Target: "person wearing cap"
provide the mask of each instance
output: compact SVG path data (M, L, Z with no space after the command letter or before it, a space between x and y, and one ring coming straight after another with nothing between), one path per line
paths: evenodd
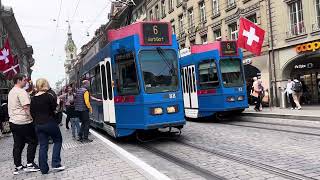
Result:
M81 124L81 126L79 134L79 138L78 140L82 142L92 142L92 140L88 138L89 131L90 125L89 113L92 113L93 110L91 105L90 100L93 99L91 100L101 101L101 100L90 96L90 92L88 90L90 83L88 80L84 80L83 79L81 88L77 89L75 98L74 102L75 110L77 113L79 117Z

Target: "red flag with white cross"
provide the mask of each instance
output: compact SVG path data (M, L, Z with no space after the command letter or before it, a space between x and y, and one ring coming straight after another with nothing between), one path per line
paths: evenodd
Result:
M15 64L13 56L12 56L9 42L9 38L6 39L8 40L6 40L3 48L1 49L0 50L0 71L4 71L11 67L11 66Z
M4 70L3 72L5 75L6 79L10 79L9 80L13 79L13 78L16 74L20 73L20 67L18 63L16 64L11 65L8 69Z
M237 41L238 47L243 48L253 53L253 54L260 55L261 53L261 51L264 40L265 31L261 28L256 25L252 22L245 18L240 18L240 24L238 40Z

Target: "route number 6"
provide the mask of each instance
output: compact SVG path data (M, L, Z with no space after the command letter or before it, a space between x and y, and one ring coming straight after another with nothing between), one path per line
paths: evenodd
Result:
M154 24L153 29L154 34L158 34L158 28L156 24L155 26Z

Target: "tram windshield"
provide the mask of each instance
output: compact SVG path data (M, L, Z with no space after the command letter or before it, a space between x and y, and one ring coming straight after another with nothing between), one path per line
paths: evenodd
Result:
M244 83L243 76L241 69L241 63L240 59L223 59L221 60L220 61L220 65L222 76L223 85L226 87L234 87L243 86Z
M178 87L178 78L177 74L178 70L177 59L177 55L174 50L162 49L158 48L157 50L142 50L139 54L139 58L142 72L144 81L144 85L146 93L153 93L168 92L177 91Z

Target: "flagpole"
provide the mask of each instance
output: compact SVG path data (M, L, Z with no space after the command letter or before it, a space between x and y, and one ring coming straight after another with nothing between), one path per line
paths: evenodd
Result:
M270 43L271 51L271 55L270 57L270 52L268 53L269 55L269 73L270 71L271 75L269 75L270 80L270 84L268 85L271 85L269 89L270 90L269 97L271 94L271 87L272 89L272 96L276 97L274 98L270 98L270 107L276 105L277 107L277 101L278 99L277 94L277 90L276 73L274 55L274 45L272 21L271 8L271 4L270 0L268 0L268 7L269 17L269 21L270 39L272 41L268 43ZM275 103L274 101L275 98Z

